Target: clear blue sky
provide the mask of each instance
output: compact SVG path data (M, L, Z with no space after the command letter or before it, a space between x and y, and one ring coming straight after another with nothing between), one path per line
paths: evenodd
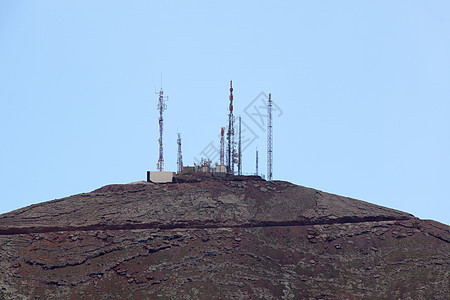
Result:
M244 112L257 108L252 101L262 92L271 94L280 111L274 116L274 179L283 180L409 212L418 217L450 224L449 184L450 154L450 1L221 1L188 2L182 1L4 1L0 1L0 163L1 213L32 204L89 191L107 184L145 180L146 170L155 170L158 157L157 91L163 71L163 87L169 98L165 119L165 170L176 170L176 132L182 133L184 162L189 165L211 141L217 145L220 127L226 125L229 79L234 81L236 114L241 114L248 127L247 137L255 138L244 151L244 172L255 172L255 147L260 151L260 172L266 173L266 133Z

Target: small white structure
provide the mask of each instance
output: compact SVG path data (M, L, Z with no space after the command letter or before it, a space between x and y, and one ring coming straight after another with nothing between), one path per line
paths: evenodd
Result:
M158 171L147 171L147 180L148 182L157 183L172 183L174 175L174 172Z
M212 175L216 177L226 177L227 175L227 169L226 165L224 165L216 164L215 168L211 168Z
M198 165L194 164L194 170L195 172L204 173L210 173L211 171L211 160L206 159L202 158L200 164Z
M216 164L216 167L212 170L215 170L212 172L217 173L227 173L227 169L226 165L224 165Z

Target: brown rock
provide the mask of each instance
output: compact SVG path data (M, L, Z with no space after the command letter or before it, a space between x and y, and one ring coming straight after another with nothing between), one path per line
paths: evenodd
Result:
M448 275L450 268L450 227L433 221L420 220L409 214L364 202L282 182L269 182L243 177L238 181L192 177L189 182L163 185L140 183L107 186L92 192L30 206L0 216L0 298L30 298L36 296L43 299L60 298L134 298L209 299L213 298L238 299L299 299L359 298L444 299L449 295Z

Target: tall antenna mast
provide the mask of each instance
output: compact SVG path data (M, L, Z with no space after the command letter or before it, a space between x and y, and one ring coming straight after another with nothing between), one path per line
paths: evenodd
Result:
M238 175L242 175L242 161L241 144L241 116L239 116L239 133L238 150Z
M178 151L177 164L177 168L178 174L180 174L182 173L183 165L182 158L181 141L181 135L182 134L178 133L177 146L178 144Z
M267 169L268 181L272 181L273 171L273 164L272 166L273 160L273 150L272 129L272 106L271 93L269 93L268 106L267 127L268 125L267 138Z
M221 127L220 145L220 165L224 165L225 163L224 164L225 157L224 152L225 144L224 137L225 127Z
M259 173L258 166L259 165L258 158L258 151L256 147L256 171L255 175L257 175L258 177Z
M159 158L157 164L157 170L159 171L163 171L164 169L163 147L163 111L167 109L167 106L165 101L168 100L168 96L164 96L164 93L162 87L162 72L161 75L161 88L159 92L159 100L157 108L158 109L160 114L159 119L159 126L160 136L158 140L159 142Z
M227 168L228 173L230 173L234 175L234 161L233 157L234 141L234 126L233 105L233 94L232 81L230 81L230 93L229 98L230 102L229 107L229 120L227 136L228 143L227 152Z

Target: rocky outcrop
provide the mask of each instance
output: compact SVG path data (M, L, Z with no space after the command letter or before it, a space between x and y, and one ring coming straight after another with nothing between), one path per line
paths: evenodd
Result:
M98 229L111 230L126 229L173 228L208 227L248 227L274 225L294 225L323 224L385 220L401 220L414 219L412 215L361 201L330 194L284 182L248 181L231 181L203 178L201 182L176 184L161 184L141 183L122 185L110 185L92 192L30 206L0 216L0 234L87 230Z
M237 180L222 180L210 178L192 178L187 183L165 184L138 183L106 186L92 192L30 206L0 216L0 298L115 298L176 298L180 299L249 298L273 299L322 298L384 298L445 299L450 292L450 227L436 222L420 220L409 214L353 199L338 196L280 181L268 182L251 178Z

